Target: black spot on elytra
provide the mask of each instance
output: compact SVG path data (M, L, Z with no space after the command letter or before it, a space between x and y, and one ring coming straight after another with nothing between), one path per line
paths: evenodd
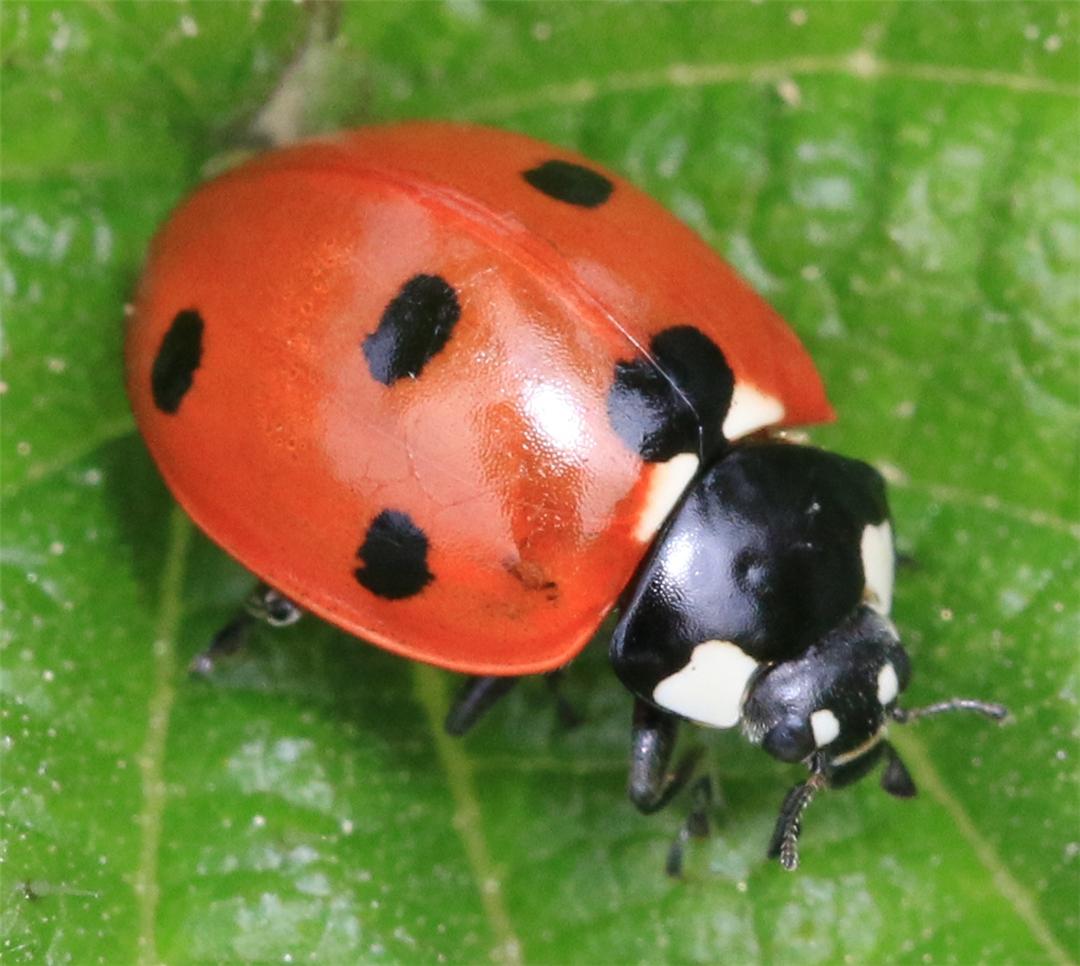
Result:
M587 208L595 208L607 201L614 189L613 183L604 175L578 164L560 160L550 160L522 173L523 178L532 186L552 198L574 205Z
M734 378L721 350L704 334L690 325L666 329L657 334L650 343L651 357L618 362L607 402L609 421L620 438L648 462L663 462L682 452L689 452L704 457L723 444L722 424L731 402Z
M418 594L434 577L427 567L428 538L406 513L387 509L378 514L370 525L357 555L363 566L353 571L357 581L376 596L391 600L404 599Z
M187 392L191 389L195 373L201 363L204 323L200 313L192 308L180 312L175 316L160 345L151 370L151 389L155 404L160 411L169 414L175 414Z
M399 379L418 376L426 364L443 349L460 317L460 307L456 291L444 279L436 275L420 274L408 280L384 310L377 329L363 341L362 348L372 375L378 381L389 386Z

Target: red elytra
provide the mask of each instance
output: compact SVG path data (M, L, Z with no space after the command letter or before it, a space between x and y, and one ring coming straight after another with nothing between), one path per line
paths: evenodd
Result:
M772 426L815 423L833 415L812 362L781 318L690 230L630 183L569 151L504 131L435 122L369 128L270 152L204 185L182 204L155 238L125 342L128 390L140 429L171 491L200 528L251 571L307 609L355 635L414 659L471 674L518 675L557 669L581 651L619 597L688 479L686 460L643 458L612 425L643 414L612 414L612 386L619 366L652 359L657 377L680 393L671 372L649 354L659 333L688 326L719 347L735 381L734 399L723 420L729 439Z

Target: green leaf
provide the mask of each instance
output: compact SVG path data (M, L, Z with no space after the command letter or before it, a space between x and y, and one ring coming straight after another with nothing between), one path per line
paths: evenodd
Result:
M524 4L34 3L3 4L3 440L3 811L2 948L6 962L687 962L1064 962L1080 957L1077 761L1078 323L1080 316L1080 52L1075 4ZM449 117L499 124L576 147L633 178L701 232L779 307L815 354L841 417L814 440L878 464L889 476L902 548L916 563L901 574L896 619L916 663L913 703L971 694L1009 703L1015 720L1002 730L963 716L922 723L895 736L923 794L912 802L891 801L872 783L819 799L807 816L801 871L789 876L763 856L778 803L797 775L728 734L706 735L722 795L712 838L690 846L685 880L666 880L662 861L687 804L645 819L624 798L629 706L597 643L570 670L566 692L587 721L566 733L541 683L523 686L466 741L446 739L438 726L455 684L450 675L408 664L311 620L255 640L251 650L202 680L184 670L242 598L249 579L176 511L134 431L122 387L123 314L151 231L221 154L276 126L318 129L406 117Z

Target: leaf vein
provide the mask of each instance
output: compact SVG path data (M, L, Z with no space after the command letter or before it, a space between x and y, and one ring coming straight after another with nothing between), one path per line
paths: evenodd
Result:
M894 489L920 493L937 501L974 507L992 514L1008 517L1028 525L1048 530L1080 540L1080 524L1044 511L1004 501L992 494L977 494L953 485L916 482L889 472L886 478Z
M947 812L961 835L989 874L997 890L1028 928L1038 944L1053 962L1061 964L1074 963L1068 953L1058 942L1051 929L1042 916L1037 903L1031 892L1014 877L995 848L980 832L960 801L956 798L934 766L923 742L909 731L901 735L891 733L890 738L897 746L917 777L917 784L928 792Z
M463 844L485 913L497 942L493 958L501 962L515 966L523 961L520 942L516 935L504 901L500 876L487 846L481 825L481 815L474 787L472 763L457 740L448 735L443 727L446 705L445 687L440 673L431 667L417 663L413 667L415 694L427 717L433 735L436 753L445 773L456 811L454 825Z
M464 105L453 113L461 117L506 117L528 110L547 106L585 104L607 95L646 91L658 88L700 88L732 83L776 83L790 78L823 75L849 76L867 81L888 78L961 86L995 88L1025 94L1034 93L1080 98L1080 86L1046 78L998 70L894 61L879 58L870 50L861 48L842 56L809 56L749 64L710 63L700 64L678 63L632 72L616 72L594 79L586 77L541 87L527 93L499 98L487 98Z
M130 434L135 428L134 420L130 413L125 413L121 416L104 423L100 430L87 438L82 438L75 444L52 457L31 464L21 478L5 486L0 493L5 501L20 496L25 488L39 482L76 464L102 446Z
M186 560L192 539L193 526L179 506L174 506L169 519L164 568L153 645L153 684L147 708L148 718L147 731L139 758L143 803L138 819L140 834L139 858L133 879L138 915L137 955L139 963L151 966L159 962L156 946L156 917L160 894L158 861L166 796L164 761L171 714L175 698L175 675L177 666L175 641L182 614L182 595Z

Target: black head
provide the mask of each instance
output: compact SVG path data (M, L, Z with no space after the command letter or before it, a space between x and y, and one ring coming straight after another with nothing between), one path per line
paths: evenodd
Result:
M867 775L884 762L880 786L890 794L904 799L916 795L914 780L885 735L890 722L903 723L933 714L954 710L971 710L1000 721L1008 716L1004 706L967 699L957 699L918 709L903 709L896 703L910 681L910 664L890 621L870 608L864 607L800 658L769 667L753 680L744 704L742 726L748 737L783 762L806 762L811 772L809 780L794 787L784 799L768 853L790 870L798 867L798 840L803 812L819 789L844 787Z
M888 618L863 605L845 621L795 659L768 666L752 681L743 705L741 726L748 738L782 761L799 763L817 754L830 785L839 787L861 777L863 759L873 754L883 737L885 726L898 698L910 680L910 663Z

